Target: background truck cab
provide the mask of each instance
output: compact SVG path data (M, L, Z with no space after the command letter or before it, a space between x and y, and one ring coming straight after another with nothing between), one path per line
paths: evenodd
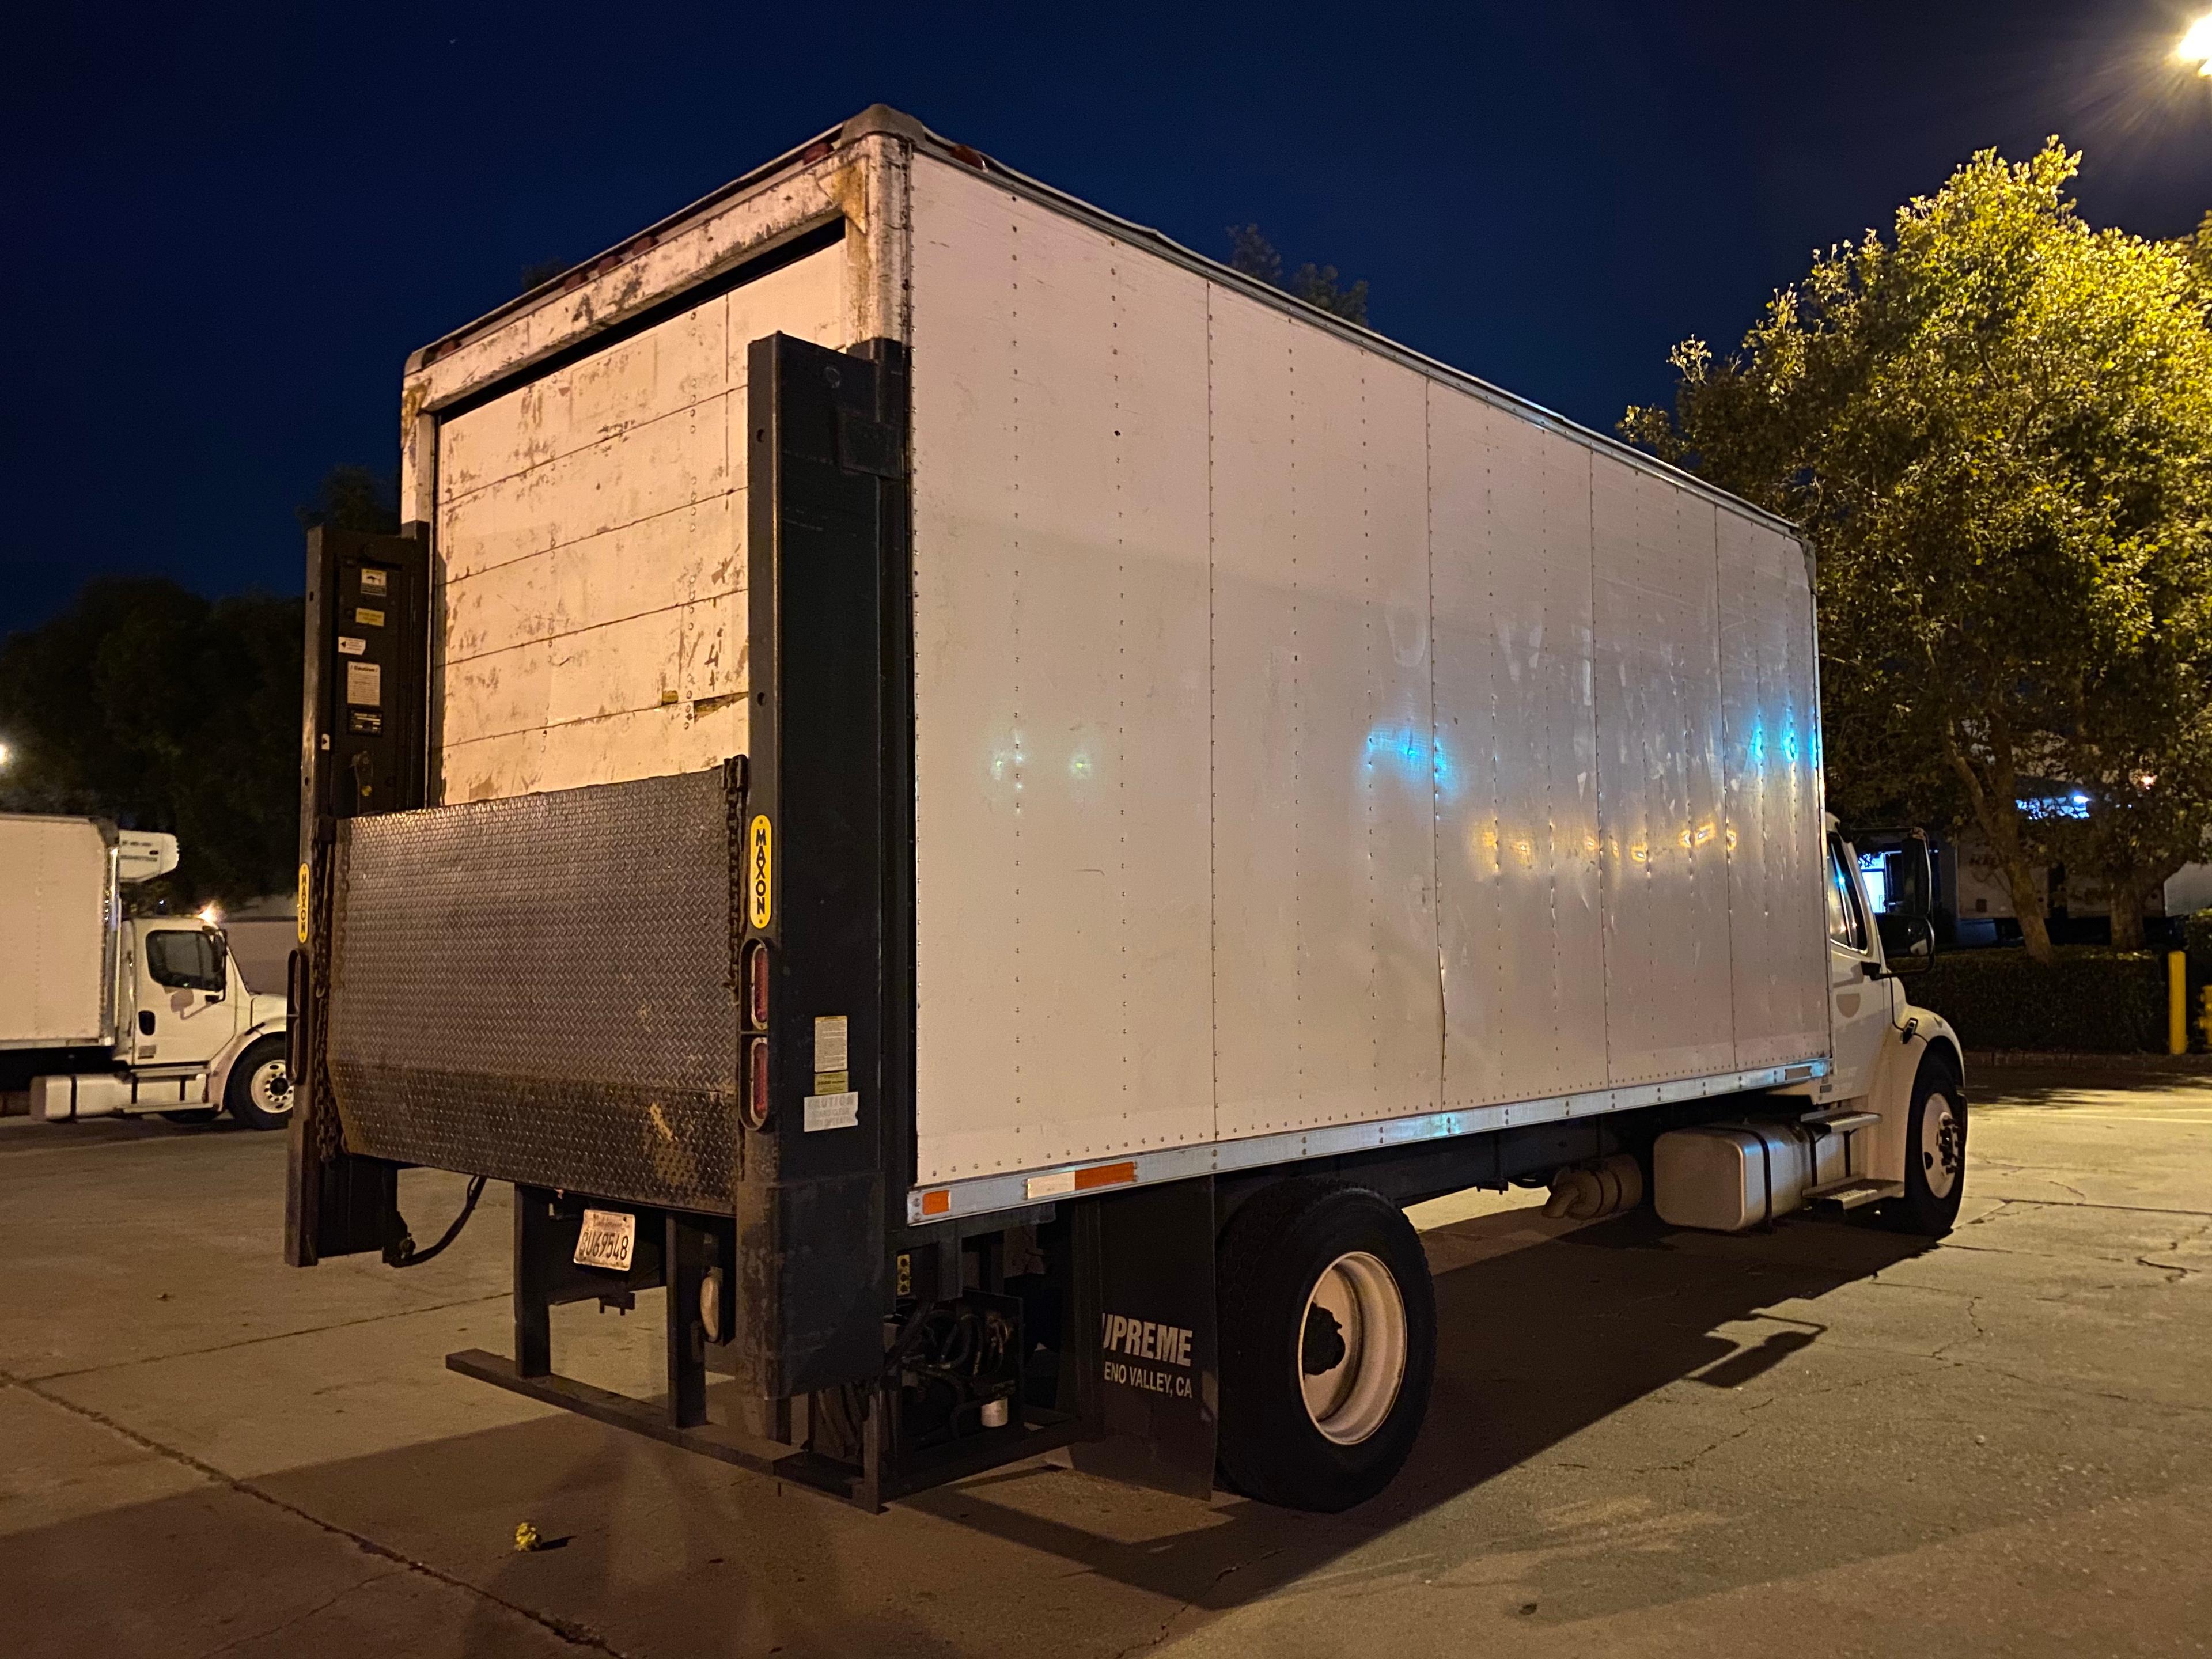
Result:
M100 819L12 815L0 817L0 862L19 877L0 899L0 1044L17 1086L27 1082L32 1115L56 1121L112 1114L158 1113L176 1121L207 1121L224 1109L253 1128L281 1127L290 1114L284 998L252 993L243 978L219 927L198 916L125 916L123 888L174 869L179 853L173 836L120 830Z

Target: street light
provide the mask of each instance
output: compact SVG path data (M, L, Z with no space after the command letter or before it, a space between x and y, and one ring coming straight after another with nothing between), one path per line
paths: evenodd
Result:
M11 746L3 741L0 741L0 771L5 771L12 762L13 755Z
M2191 25L2176 47L2174 56L2180 62L2195 65L2200 76L2212 77L2212 13L2207 13Z

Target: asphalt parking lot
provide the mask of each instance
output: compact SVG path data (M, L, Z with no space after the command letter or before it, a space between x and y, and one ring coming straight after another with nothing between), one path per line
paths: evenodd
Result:
M1824 1219L1735 1239L1667 1231L1645 1215L1573 1228L1485 1195L1420 1212L1437 1278L1442 1335L1436 1399L1414 1462L1382 1498L1336 1518L1154 1496L1038 1462L867 1515L532 1403L442 1370L450 1349L507 1346L503 1194L443 1259L403 1274L356 1259L295 1273L280 1263L282 1136L111 1121L63 1126L0 1119L0 1644L9 1655L1016 1655L2160 1654L2205 1652L2212 1638L2212 1076L1991 1069L1978 1073L1963 1224L1940 1247ZM651 1392L658 1312L560 1310L558 1362L590 1380ZM402 1197L419 1235L443 1227L460 1182L410 1175ZM520 1521L558 1547L517 1554Z

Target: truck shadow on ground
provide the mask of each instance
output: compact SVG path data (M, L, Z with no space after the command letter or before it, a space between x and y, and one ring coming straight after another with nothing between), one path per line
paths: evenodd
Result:
M1391 1489L1352 1513L1317 1517L1232 1499L1206 1506L1032 1462L914 1498L875 1518L632 1436L559 1414L317 1462L76 1517L9 1537L5 1575L32 1613L15 1633L26 1654L173 1652L519 1655L578 1650L729 1654L1112 1652L1157 1640L1164 1617L1203 1620L1297 1583L1351 1585L1407 1570L1389 1549L1343 1559L1509 1472L1540 1462L1575 1436L1670 1384L1736 1388L1820 1342L1820 1297L1925 1250L1925 1243L1856 1225L1801 1221L1741 1238L1670 1233L1646 1213L1564 1233L1523 1210L1458 1223L1425 1236L1437 1274L1440 1334L1437 1386L1421 1443ZM1522 1547L1526 1503L1505 1501L1470 1518L1477 1552ZM1680 1449L1656 1445L1626 1474L1634 1485L1657 1485ZM511 1539L520 1519L564 1547L518 1555ZM958 1610L980 1605L1000 1610L981 1628ZM1067 1563L1065 1572L1038 1571L1039 1553ZM1843 1559L1860 1547L1838 1536L1830 1551Z
M1015 1497L1033 1472L1007 1471L910 1500L913 1505L1013 1543L1048 1551L1103 1576L1218 1612L1268 1594L1552 1449L1650 1394L1685 1379L1717 1389L1738 1388L1817 1343L1823 1328L1814 1318L1775 1316L1778 1304L1809 1302L1931 1249L1930 1243L1854 1223L1798 1220L1775 1231L1729 1238L1672 1232L1647 1211L1546 1238L1534 1212L1506 1212L1455 1224L1425 1236L1436 1273L1439 1332L1437 1378L1424 1431L1405 1470L1382 1496L1340 1516L1299 1516L1248 1501L1190 1508L1195 1525L1179 1534L1121 1543L1044 1516ZM1768 1328L1741 1342L1720 1328L1746 1322Z

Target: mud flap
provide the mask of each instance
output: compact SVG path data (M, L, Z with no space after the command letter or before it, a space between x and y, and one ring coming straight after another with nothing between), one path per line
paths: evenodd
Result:
M1085 1472L1202 1499L1212 1492L1218 1399L1213 1182L1210 1176L1085 1201L1073 1208L1079 1261L1078 1359L1088 1393L1085 1410L1102 1437L1079 1443L1072 1449L1076 1467Z

